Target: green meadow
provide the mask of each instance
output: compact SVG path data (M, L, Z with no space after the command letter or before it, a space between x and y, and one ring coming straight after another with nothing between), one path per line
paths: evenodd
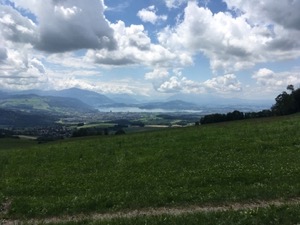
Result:
M102 136L70 139L42 144L30 140L0 139L0 204L2 208L0 219L12 219L25 220L35 218L43 218L82 214L119 212L160 207L183 207L192 205L203 206L217 206L235 203L243 203L283 199L287 200L300 197L300 113L289 116L247 120L182 128L171 128L158 131L135 133L118 136ZM300 222L299 205L259 209L255 211L210 212L176 216L153 216L112 220L110 224L216 224L212 221L225 221L225 224L294 224ZM77 224L106 224L105 221L95 222L86 220ZM246 223L239 223L234 221L242 221L243 217ZM190 223L186 221L199 221L199 223ZM263 222L255 223L256 219Z

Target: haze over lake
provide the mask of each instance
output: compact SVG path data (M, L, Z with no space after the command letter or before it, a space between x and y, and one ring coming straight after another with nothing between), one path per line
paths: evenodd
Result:
M204 111L202 110L179 110L174 109L174 110L157 109L143 109L136 107L101 107L97 109L101 112L124 112L141 113L143 112L148 113L165 113L176 112L193 113L200 113Z

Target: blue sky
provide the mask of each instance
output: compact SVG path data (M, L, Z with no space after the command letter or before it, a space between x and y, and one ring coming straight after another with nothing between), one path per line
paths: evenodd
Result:
M144 1L128 0L119 1L115 0L46 0L42 1L30 0L0 0L0 90L63 89L74 87L91 90L106 94L126 94L147 96L151 98L166 98L175 94L210 95L232 98L259 99L273 99L290 84L300 88L300 13L300 2L296 0L273 1L269 0L151 0Z

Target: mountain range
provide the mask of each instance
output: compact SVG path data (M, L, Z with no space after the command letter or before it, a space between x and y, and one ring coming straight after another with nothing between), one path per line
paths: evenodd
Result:
M78 88L69 88L71 89L46 91L40 90L32 90L13 92L8 92L0 91L0 108L10 108L40 110L48 110L56 112L62 111L77 112L90 112L97 108L110 107L136 107L142 109L185 110L199 110L204 108L202 107L225 107L227 106L240 108L245 106L251 110L251 108L261 107L270 108L272 102L268 100L255 100L233 99L229 99L217 97L210 95L176 94L164 100L153 102L141 102L131 95L123 94L112 94L107 96L99 93L87 90L83 90Z
M0 100L0 108L4 109L15 110L30 112L46 112L54 114L60 114L81 113L87 113L96 111L93 107L75 98L64 97L52 96L41 96L34 94L26 94L12 94L1 95Z

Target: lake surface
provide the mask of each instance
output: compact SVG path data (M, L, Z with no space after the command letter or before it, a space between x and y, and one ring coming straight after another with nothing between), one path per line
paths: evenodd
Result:
M127 112L140 113L144 112L149 113L172 113L176 112L191 113L200 113L203 111L201 110L173 110L155 109L143 109L136 107L102 107L97 109L101 112Z

